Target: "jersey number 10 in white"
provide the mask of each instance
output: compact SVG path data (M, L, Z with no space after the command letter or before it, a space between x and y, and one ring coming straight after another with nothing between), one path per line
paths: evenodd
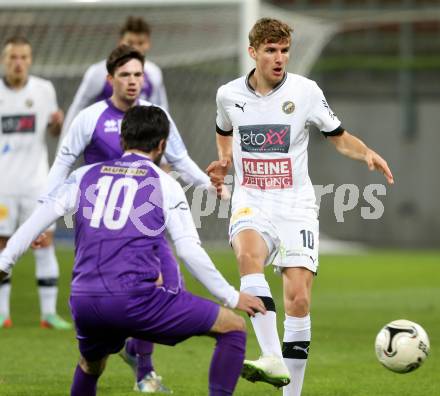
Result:
M98 180L97 185L98 193L94 207L90 224L91 227L95 228L99 228L102 218L104 226L110 230L118 230L123 228L128 220L131 209L132 209L135 196L138 189L138 182L131 178L118 178L114 184L112 184L114 177L110 176L103 176ZM125 192L121 207L116 206L121 193L121 192L125 187ZM118 218L116 218L116 212L120 212ZM107 200L107 205L105 204Z

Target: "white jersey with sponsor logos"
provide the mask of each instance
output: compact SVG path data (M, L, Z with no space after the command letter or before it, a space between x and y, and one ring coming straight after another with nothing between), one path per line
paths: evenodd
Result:
M309 125L313 124L326 135L335 135L342 131L339 120L328 105L322 91L314 81L295 74L287 73L281 82L268 94L264 96L255 91L249 83L249 76L245 76L232 81L220 87L217 93L217 132L224 135L233 134L233 156L235 171L235 187L232 202L233 211L238 206L254 205L257 201L259 206L264 205L293 208L317 209L314 191L308 172L308 156L307 149L309 138Z
M27 195L40 194L45 185L48 172L48 158L45 135L52 113L58 110L55 90L51 82L34 76L29 76L27 83L23 88L16 90L9 88L3 78L0 83L0 195Z

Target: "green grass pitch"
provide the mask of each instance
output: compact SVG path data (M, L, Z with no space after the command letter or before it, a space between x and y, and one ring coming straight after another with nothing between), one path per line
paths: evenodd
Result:
M313 336L303 396L440 396L440 360L438 346L440 342L440 252L390 252L386 251L357 256L321 256L319 275L315 280L312 309ZM12 296L13 329L0 330L0 396L68 395L78 354L73 331L61 332L39 329L38 324L39 316L32 256L28 253L15 269ZM164 382L173 389L175 395L198 396L207 394L207 375L214 342L211 338L197 337L173 348L157 346L154 357L157 372L164 377ZM414 372L404 375L392 373L381 366L376 360L373 346L376 333L386 322L401 318L417 321L427 330L431 343L431 353L424 365ZM130 370L116 355L109 359L107 368L99 383L98 395L132 395L133 378ZM59 301L59 312L68 318L68 298L72 251L58 250L62 273ZM265 384L252 384L240 379L235 395L269 396L283 393ZM230 281L237 285L238 275L234 258L230 252L211 254L220 269ZM266 272L278 307L279 332L281 337L283 316L280 279L268 268ZM248 320L247 358L258 358L259 351ZM207 295L203 288L185 273L188 290Z

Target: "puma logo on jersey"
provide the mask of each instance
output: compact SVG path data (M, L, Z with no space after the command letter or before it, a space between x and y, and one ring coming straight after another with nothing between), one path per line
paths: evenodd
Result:
M235 103L235 107L239 108L240 109L244 112L244 108L246 104L247 103L243 103L243 104L242 106L237 103Z

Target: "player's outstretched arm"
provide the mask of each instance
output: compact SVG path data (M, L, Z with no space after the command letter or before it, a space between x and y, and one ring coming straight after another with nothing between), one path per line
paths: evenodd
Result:
M376 170L382 173L389 184L394 184L394 179L391 171L386 161L378 154L373 150L368 147L359 139L345 130L341 135L335 136L330 136L329 138L339 152L347 157L365 162L371 171Z
M48 201L38 207L28 219L14 234L8 241L6 247L0 255L0 280L8 276L11 272L13 267L17 261L26 251L34 240L64 213L59 213L58 207L56 205L53 201Z
M85 166L72 173L72 174L66 182L56 188L37 208L32 214L19 228L9 240L5 248L0 255L0 277L4 277L10 274L12 268L20 257L29 247L34 240L38 243L38 237L53 223L60 217L75 210L79 191L79 184L82 176L91 166Z

